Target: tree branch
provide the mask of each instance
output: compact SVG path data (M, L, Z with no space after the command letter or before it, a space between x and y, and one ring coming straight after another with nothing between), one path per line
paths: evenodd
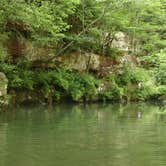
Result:
M103 11L101 15L90 23L89 25L78 34L78 38L80 36L86 31L94 24L98 21L105 15L106 9L108 7L104 7L106 8L103 8ZM55 59L53 58L56 58L58 56L67 49L75 42L73 41L72 41L62 49L54 56L50 57L47 61L51 61Z

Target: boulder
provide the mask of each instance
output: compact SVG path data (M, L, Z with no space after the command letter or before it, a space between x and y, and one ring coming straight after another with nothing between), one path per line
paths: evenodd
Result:
M125 52L126 52L130 51L130 47L129 36L123 32L119 32L115 34L115 38L112 42L112 46L113 48L117 48L122 51Z
M7 89L8 81L5 75L6 74L4 74L0 72L0 110L1 112L1 108L4 106L9 104L9 99L7 93Z
M0 72L0 97L5 96L7 93L7 89L8 81L5 75L6 74L4 74Z

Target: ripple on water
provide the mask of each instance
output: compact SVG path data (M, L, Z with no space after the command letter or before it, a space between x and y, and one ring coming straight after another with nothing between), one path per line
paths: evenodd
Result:
M46 108L37 107L31 108L21 108L13 112L3 113L0 116L0 166L30 166L34 166L38 165L43 166L94 166L141 166L139 165L148 166L166 166L166 138L166 126L164 122L166 117L162 115L156 115L156 111L160 108L157 106L142 104L144 105L136 104L121 106L120 105L107 105L90 105L85 107L79 106L58 106L50 110ZM137 114L141 111L141 116Z

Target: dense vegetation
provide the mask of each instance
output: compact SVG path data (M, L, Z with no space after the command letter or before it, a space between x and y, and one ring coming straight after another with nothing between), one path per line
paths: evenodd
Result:
M65 98L76 101L107 100L141 100L165 98L166 90L166 1L164 0L72 0L1 0L0 7L0 34L1 38L0 45L0 71L6 74L9 81L8 91L14 90L17 91L21 90L38 91L43 94L46 99L51 96L55 101ZM54 54L50 57L46 59L45 64L53 62L55 58L76 51L89 52L108 57L117 62L119 58L124 55L123 51L113 47L113 42L116 38L117 32L123 32L128 36L129 46L128 54L138 58L141 63L134 67L129 63L122 64L118 63L112 67L120 72L110 72L101 77L95 72L88 70L81 72L57 65L53 68L43 68L42 65L37 67L23 55L17 52L11 53L8 47L9 40L13 39L22 40L22 39L30 41L35 46L53 50Z

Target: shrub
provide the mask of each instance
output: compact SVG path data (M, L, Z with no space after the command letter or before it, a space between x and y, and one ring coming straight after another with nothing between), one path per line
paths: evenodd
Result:
M124 91L123 87L120 87L117 83L117 76L115 74L111 74L109 75L105 78L102 81L106 83L108 87L103 91L102 90L99 94L99 98L103 100L121 100L123 95L124 95Z

